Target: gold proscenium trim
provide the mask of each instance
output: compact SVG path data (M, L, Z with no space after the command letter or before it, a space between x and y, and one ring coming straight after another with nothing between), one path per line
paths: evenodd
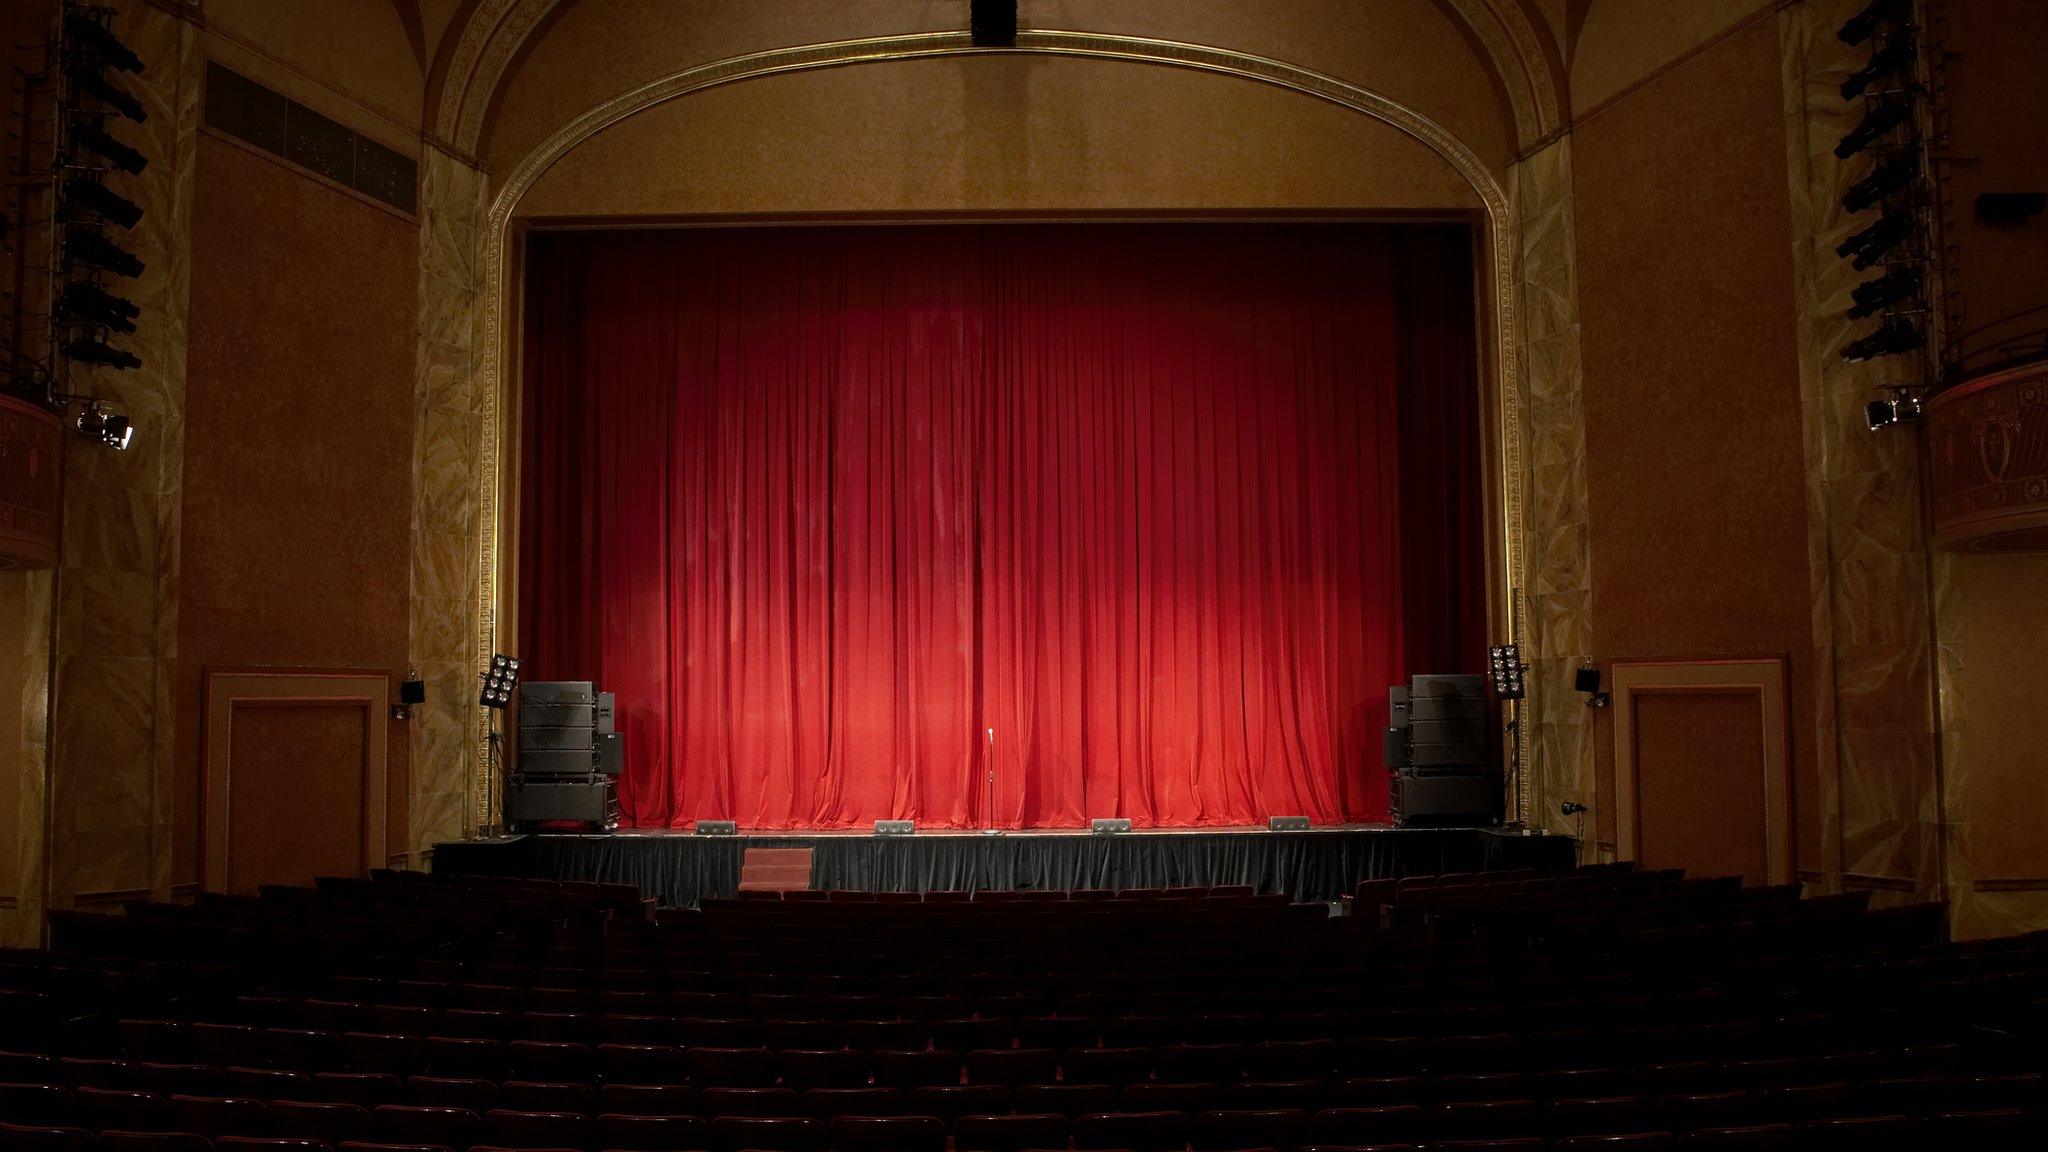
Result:
M1480 197L1486 212L1492 331L1495 342L1494 420L1499 448L1497 484L1501 612L1497 635L1515 641L1523 613L1521 385L1518 356L1520 325L1513 295L1515 226L1511 201L1495 176L1469 147L1431 118L1392 99L1333 77L1266 57L1198 44L1107 34L1049 30L1019 30L1015 48L977 48L966 31L867 38L777 49L715 61L656 80L599 104L548 137L512 170L492 200L485 225L483 328L476 366L484 408L479 480L481 537L478 573L478 629L473 664L480 673L488 664L501 614L499 591L500 496L504 374L511 275L510 229L517 204L552 166L581 143L640 112L686 95L745 80L851 65L957 56L1026 54L1129 61L1241 78L1300 93L1373 117L1418 139L1457 170ZM488 742L480 737L472 748L472 789L478 824L493 824L495 800L487 786ZM1517 785L1516 816L1528 811L1527 770Z

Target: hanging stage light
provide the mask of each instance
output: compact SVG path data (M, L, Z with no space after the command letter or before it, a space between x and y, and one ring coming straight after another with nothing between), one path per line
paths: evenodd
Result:
M78 262L118 275L131 278L139 276L146 267L143 261L108 240L98 232L89 228L73 227L66 233L65 252Z
M1853 266L1857 271L1865 270L1911 235L1914 224L1913 216L1905 212L1887 212L1871 225L1851 235L1835 248L1837 255L1846 258L1853 258Z
M147 112L135 97L97 71L80 65L74 65L66 70L66 77L74 88L91 96L125 118L138 124L144 123L148 120Z
M1885 134L1905 124L1911 117L1912 109L1908 101L1893 99L1874 104L1856 126L1842 138L1833 151L1838 159L1847 159L1859 153Z
M1843 360L1850 362L1860 362L1916 350L1925 344L1925 335L1920 329L1902 319L1895 317L1888 320L1876 331L1844 346L1841 353Z
M120 451L128 448L132 438L132 425L127 417L106 411L99 400L86 401L74 426L79 435L88 440Z
M1891 265L1881 276L1857 285L1852 291L1853 306L1847 312L1848 319L1859 320L1872 315L1885 308L1913 297L1921 287L1921 272L1917 266L1909 264Z
M1917 420L1921 415L1921 401L1917 396L1902 388L1894 388L1891 398L1870 401L1866 406L1866 419L1869 430L1876 431L1895 424Z
M64 346L64 354L73 361L104 366L119 370L129 370L138 368L143 364L140 359L127 351L115 348L94 337L86 336L67 342Z
M1852 47L1870 38L1903 6L1903 0L1873 0L1867 6L1839 27L1837 34L1838 39Z
M65 181L63 192L65 206L70 209L91 213L123 228L132 229L144 214L142 208L132 201L108 189L96 179L88 176L73 176Z
M115 167L132 175L139 175L147 166L148 160L142 153L111 136L96 126L84 125L72 129L71 138L88 150L103 158Z
M103 64L124 72L139 73L143 67L141 59L104 25L84 14L73 12L65 17L65 37L72 48L97 58Z
M1902 34L1894 37L1874 53L1865 66L1844 80L1839 89L1841 97L1846 100L1860 96L1875 82L1888 76L1910 72L1916 58L1916 44L1911 34Z
M1849 212L1862 212L1876 205L1885 198L1907 187L1919 174L1919 158L1911 153L1904 153L1885 160L1875 166L1870 173L1849 188L1841 198L1842 207Z
M64 286L58 305L70 318L83 323L123 333L133 333L136 329L135 321L140 311L135 304L107 292L98 286L87 281L74 281Z

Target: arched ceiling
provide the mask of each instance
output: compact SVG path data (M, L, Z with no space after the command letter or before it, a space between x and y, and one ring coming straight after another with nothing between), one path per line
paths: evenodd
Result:
M422 126L429 139L496 172L515 163L547 133L534 122L565 123L618 91L720 56L859 37L957 29L965 23L967 0L779 0L772 4L685 3L680 0L393 0L421 51L431 44ZM1019 13L1024 26L1169 38L1262 55L1328 73L1418 107L1449 126L1492 163L1501 164L1558 131L1568 119L1565 61L1557 42L1560 0L1296 0L1024 0Z

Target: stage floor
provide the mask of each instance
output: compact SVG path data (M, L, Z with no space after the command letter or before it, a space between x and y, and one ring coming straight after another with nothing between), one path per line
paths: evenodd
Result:
M634 884L666 906L693 907L702 899L736 893L741 859L749 847L807 847L813 849L813 888L905 891L1112 888L1248 884L1263 892L1285 892L1298 901L1338 899L1364 879L1516 867L1568 867L1575 855L1570 837L1473 828L1406 828L1366 824L1274 833L1263 827L1137 830L1100 836L1085 829L938 830L879 837L868 831L748 832L733 836L697 836L686 830L633 830L601 835L519 835L439 844L434 851L435 872Z

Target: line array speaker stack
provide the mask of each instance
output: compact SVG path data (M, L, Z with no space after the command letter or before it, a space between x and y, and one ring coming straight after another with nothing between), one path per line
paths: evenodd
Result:
M609 831L619 823L615 780L621 768L621 741L616 731L614 694L598 691L591 681L528 682L519 687L516 767L506 780L505 810L507 822L515 827L553 821L575 821Z
M1485 678L1475 675L1416 675L1408 685L1390 688L1391 722L1384 734L1384 754L1391 776L1391 808L1395 825L1404 827L1493 825L1502 820L1502 782L1490 748Z

